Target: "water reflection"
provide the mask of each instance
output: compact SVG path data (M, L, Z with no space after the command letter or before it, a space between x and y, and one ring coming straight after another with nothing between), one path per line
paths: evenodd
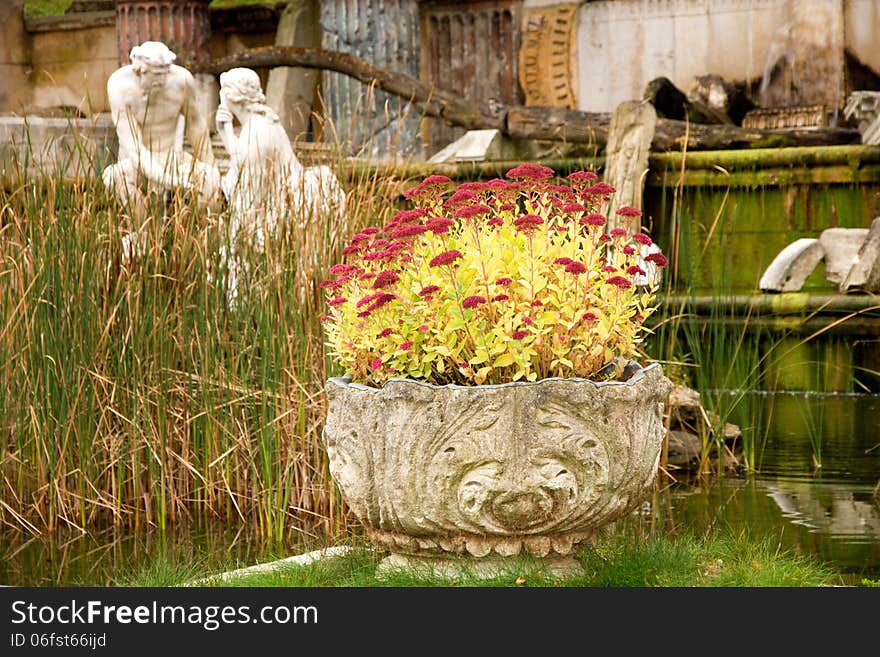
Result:
M778 505L784 517L793 524L803 526L811 533L827 534L831 539L849 543L871 543L880 542L880 511L872 490L844 483L834 484L824 483L818 484L795 480L776 482L767 486L768 494Z
M760 418L755 445L757 474L676 482L668 488L664 512L668 523L702 532L716 527L737 533L772 537L784 549L818 558L848 576L850 583L858 583L861 578L880 579L880 407L880 395L847 393L755 392L743 400L752 418Z
M880 508L872 485L846 482L758 475L746 478L728 476L699 484L676 485L669 489L668 519L678 527L699 533L716 529L758 538L768 538L781 549L795 554L813 556L845 575L849 583L857 583L863 578L880 579Z

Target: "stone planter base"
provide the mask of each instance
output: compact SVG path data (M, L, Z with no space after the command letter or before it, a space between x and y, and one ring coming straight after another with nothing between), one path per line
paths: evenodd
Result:
M524 574L539 571L549 578L558 580L586 573L579 561L573 556L561 556L557 555L540 558L523 556L517 557L506 557L495 555L479 558L463 556L435 557L425 557L394 553L382 560L376 569L376 577L382 579L399 572L432 578L458 580L464 578L484 580L507 575L514 577Z
M539 382L473 386L434 386L407 379L393 379L374 389L340 377L327 381L328 413L323 435L331 473L345 499L364 526L372 543L392 553L379 570L384 571L400 566L454 576L468 570L481 577L493 576L505 565L531 558L560 576L576 572L575 546L589 543L599 529L633 511L653 490L664 434L663 407L672 386L657 363L637 370L628 380L598 383L582 379L546 379Z

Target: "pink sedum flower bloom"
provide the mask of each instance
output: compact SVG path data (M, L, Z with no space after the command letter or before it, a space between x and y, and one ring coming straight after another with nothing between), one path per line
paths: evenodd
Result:
M452 250L446 251L436 256L430 261L429 266L434 267L444 266L453 264L457 260L463 257L460 251L454 249Z
M486 303L486 298L478 295L473 295L465 298L462 302L462 307L467 309L471 309L476 307L482 304Z

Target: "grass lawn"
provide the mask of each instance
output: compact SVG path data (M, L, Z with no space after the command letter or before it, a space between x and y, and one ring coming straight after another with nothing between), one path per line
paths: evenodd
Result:
M656 535L647 539L615 534L606 536L593 547L583 547L577 555L585 574L561 579L550 576L537 561L521 558L513 561L509 569L491 580L465 576L457 579L430 578L424 575L395 571L377 579L375 569L385 554L374 550L365 542L352 541L351 551L342 556L334 556L306 565L282 564L268 572L254 573L223 580L199 582L198 586L261 587L439 587L459 586L516 587L822 587L844 584L840 574L809 558L783 552L769 540L750 540L745 537L716 536L706 537L668 537ZM190 566L159 561L147 565L116 582L120 586L173 586L195 581L206 574Z

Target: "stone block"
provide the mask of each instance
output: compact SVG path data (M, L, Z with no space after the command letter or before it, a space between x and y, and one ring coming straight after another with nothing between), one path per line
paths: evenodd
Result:
M870 229L844 228L835 227L824 230L820 235L819 240L824 250L825 270L825 276L827 280L837 284L841 283L857 260L860 248L868 235Z
M295 67L274 67L269 74L266 89L267 104L277 112L291 140L303 139L309 132L312 112L315 101L317 87L321 74L321 70ZM321 35L318 3L313 0L298 0L293 2L288 2L281 16L276 33L275 46L321 47Z
M481 130L469 130L462 136L435 154L428 161L432 163L455 162L473 162L499 160L511 160L518 159L527 149L517 140L512 139L504 135L498 129L485 129Z
M0 184L17 184L21 175L34 176L44 174L62 178L81 178L94 176L115 159L117 145L115 129L109 115L97 115L87 119L74 119L0 116Z
M861 291L870 292L880 292L880 217L876 217L873 221L863 242L858 252L857 259L839 288L841 292Z

